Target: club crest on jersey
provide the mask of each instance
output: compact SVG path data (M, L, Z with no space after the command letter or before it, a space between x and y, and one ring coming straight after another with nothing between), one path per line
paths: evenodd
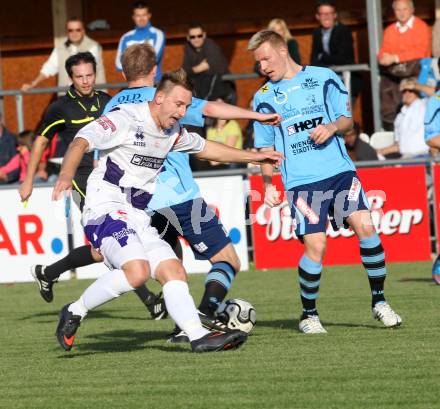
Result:
M277 88L273 90L275 95L274 98L274 102L277 104L283 104L287 102L288 96L287 98L287 93L284 91L280 91L279 88Z
M313 78L306 78L305 83L304 81L301 85L301 88L307 90L312 90L317 87L319 86L319 81L318 81Z
M269 89L268 85L264 85L261 89L260 87L260 91L261 93L265 93L270 90Z

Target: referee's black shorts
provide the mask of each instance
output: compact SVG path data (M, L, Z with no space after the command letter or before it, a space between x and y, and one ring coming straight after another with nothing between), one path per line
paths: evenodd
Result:
M86 190L88 177L89 177L93 169L86 167L80 167L77 171L74 178L73 183L73 188L77 193L73 193L73 198L75 203L79 208L82 213L85 201Z

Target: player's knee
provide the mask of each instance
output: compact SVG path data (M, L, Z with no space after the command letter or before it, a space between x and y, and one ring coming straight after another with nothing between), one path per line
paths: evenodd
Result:
M370 237L376 234L376 232L375 228L373 224L362 223L358 228L357 230L357 234L359 238L360 239L368 237Z
M166 260L159 263L155 270L155 277L158 282L163 286L166 282L174 280L187 281L187 275L185 270L180 260L174 259Z
M314 261L318 262L322 262L326 252L326 241L324 240L316 240L312 242L314 243L308 243L306 247L306 252L309 257Z
M132 287L137 288L141 286L149 279L150 275L149 267L147 262L143 260L133 260L123 264L122 268L126 275L128 281Z
M91 248L91 253L92 257L95 262L103 262L104 260L104 258L101 253L92 247Z
M236 272L238 272L239 271L241 267L241 263L236 251L235 250L234 246L230 243L225 247L213 257L210 260L212 264L216 263L217 262L226 262L231 265Z

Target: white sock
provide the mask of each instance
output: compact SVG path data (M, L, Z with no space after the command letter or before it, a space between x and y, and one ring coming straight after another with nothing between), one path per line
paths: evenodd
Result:
M164 284L162 289L168 313L175 322L188 336L190 341L200 338L210 332L202 327L192 296L190 295L188 286L186 282L179 280L172 280Z
M80 315L83 319L88 311L116 298L125 293L134 290L134 289L128 282L124 272L121 270L114 269L114 270L109 271L100 277L85 290L79 300L73 303L69 307L69 311L76 315Z

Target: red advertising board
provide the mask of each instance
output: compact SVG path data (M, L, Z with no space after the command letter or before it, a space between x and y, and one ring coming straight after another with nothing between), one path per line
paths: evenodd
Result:
M440 164L434 164L433 167L433 174L434 196L434 213L436 220L435 220L437 235L437 237L439 237L440 229ZM438 242L437 243L437 252L440 252L440 246Z
M430 239L427 191L424 166L408 166L404 167L372 168L359 169L358 173L370 204L373 222L380 236L385 249L386 261L391 262L430 260ZM289 207L286 200L281 206L271 209L264 205L262 176L250 176L252 229L254 248L254 257L256 268L279 268L296 266L303 252L303 246L296 237ZM341 229L335 232L329 224L327 231L328 243L325 264L354 264L360 262L358 239L350 229ZM279 191L283 191L280 176L276 175L273 180Z

